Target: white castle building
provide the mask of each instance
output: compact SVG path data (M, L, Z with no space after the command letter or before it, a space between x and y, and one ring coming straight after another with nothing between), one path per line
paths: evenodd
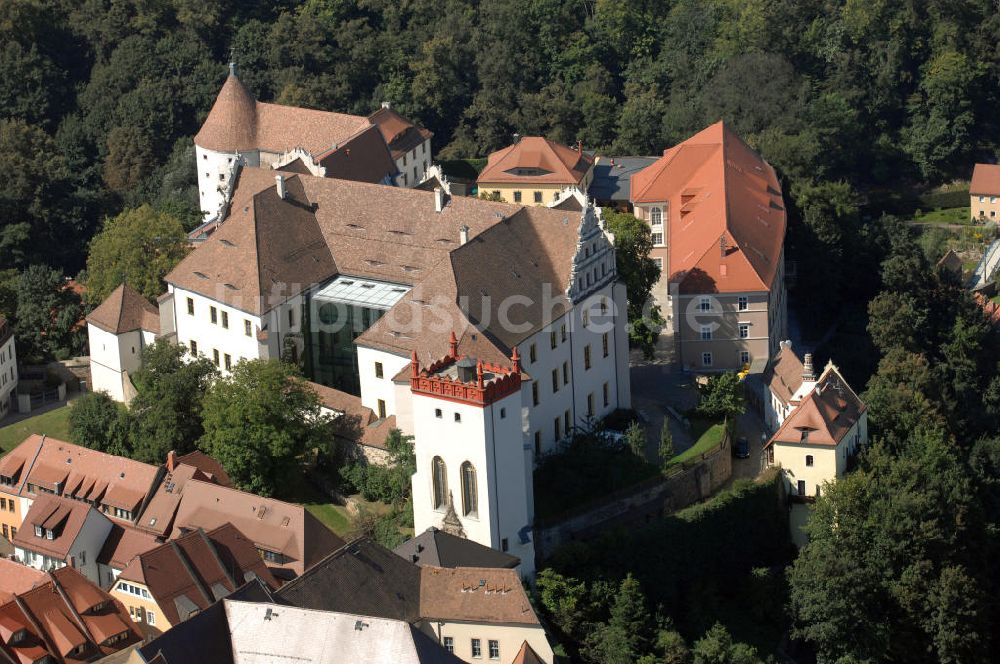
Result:
M365 182L414 186L422 181L431 163L431 132L417 126L391 109L388 102L368 117L294 107L256 101L238 77L235 65L230 63L230 72L195 140L200 206L207 221L223 219L226 213L223 207L231 196L239 163L252 167L279 168L292 172Z
M306 376L357 407L333 410L370 413L356 424L355 440L365 440L396 427L415 437L417 468L413 484L416 531L435 525L521 558L523 574L534 570L532 470L534 457L552 450L578 426L630 405L625 290L616 273L614 252L591 205L572 210L501 203L447 195L442 189L423 191L259 168L238 168L228 214L167 277L168 291L159 300L158 334L212 359L224 374L243 358L284 358L300 363ZM131 343L121 334L119 354Z

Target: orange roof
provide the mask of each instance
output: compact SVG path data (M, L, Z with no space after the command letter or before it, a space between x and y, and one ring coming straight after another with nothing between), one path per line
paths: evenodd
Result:
M433 136L432 132L415 124L399 114L388 105L384 105L379 109L370 115L368 119L377 126L385 142L389 146L393 159L398 159Z
M477 183L526 183L575 185L580 183L593 165L593 158L582 152L553 142L543 137L523 137L514 144L489 155L487 164L477 179ZM526 174L518 174L518 169L524 169Z
M256 101L235 74L231 72L224 84L210 112L195 139L196 146L222 152L264 150L281 154L300 146L315 155L325 152L372 126L366 117L286 106Z
M126 284L121 284L105 300L86 317L87 322L114 334L120 334L139 329L159 334L159 310L131 287Z
M1000 165L986 164L976 163L974 169L972 179L970 185L970 195L1000 195Z
M515 657L511 664L543 664L543 660L538 656L528 643L527 641L524 641L518 653Z
M48 578L46 574L33 568L21 564L15 561L0 557L0 603L9 601L13 595L25 592L42 583L46 582Z
M849 386L832 363L827 366L814 387L803 397L801 402L784 421L767 445L779 443L829 446L836 446L860 418L866 409L865 405Z
M670 282L680 282L681 293L760 291L770 289L780 264L786 227L786 215L779 183L774 170L721 121L665 152L659 160L631 177L632 203L666 203L665 221L668 228Z

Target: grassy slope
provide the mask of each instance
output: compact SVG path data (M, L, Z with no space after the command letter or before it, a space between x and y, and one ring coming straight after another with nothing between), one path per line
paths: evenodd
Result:
M44 434L62 440L71 442L69 434L69 418L70 406L67 405L18 422L4 427L0 429L0 455L8 452L26 439L31 434Z

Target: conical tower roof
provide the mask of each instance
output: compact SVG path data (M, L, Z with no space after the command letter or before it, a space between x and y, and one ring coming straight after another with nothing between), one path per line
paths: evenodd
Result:
M236 75L235 67L231 65L229 74L210 112L195 139L195 145L207 149L222 152L250 151L257 148L256 141L257 105L255 100Z

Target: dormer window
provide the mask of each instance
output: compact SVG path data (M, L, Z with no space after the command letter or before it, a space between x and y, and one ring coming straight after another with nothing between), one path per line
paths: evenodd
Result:
M44 529L40 526L35 524L34 529L35 536L40 538L45 536L44 535Z

